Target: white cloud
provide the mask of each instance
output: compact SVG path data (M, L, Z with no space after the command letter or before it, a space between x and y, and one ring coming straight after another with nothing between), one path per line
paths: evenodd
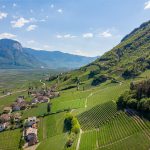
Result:
M69 39L78 37L70 34L66 34L65 36L64 34L64 38L68 38Z
M99 34L101 35L98 36L106 38L112 37L112 35L108 29L107 31L105 31Z
M70 34L61 35L59 34L55 36L57 37L56 38L60 39L64 38L65 39L70 39L78 37Z
M4 5L2 5L3 10L5 8L7 7Z
M33 9L30 9L30 13L33 13Z
M44 45L43 48L46 49L50 49L53 48L49 45Z
M86 39L90 38L93 38L93 33L86 33L82 35L83 37L84 38L88 38Z
M22 17L20 18L19 19L15 21L11 21L12 27L15 28L21 28L22 27L26 24L32 21L32 19L29 20Z
M54 4L51 4L50 7L53 8L54 8Z
M63 10L62 9L58 9L57 12L62 14L63 12Z
M16 37L16 35L9 33L1 33L0 35L0 39L5 38L9 38L7 39L14 38Z
M144 9L147 10L145 9L150 9L150 0L146 2L145 1L145 5Z
M44 9L42 7L41 12L44 12Z
M18 5L15 3L13 3L13 7L16 7Z
M73 54L83 56L89 56L91 55L87 53L83 50L75 50L74 49Z
M63 38L63 36L61 35L56 35L56 38L61 39L59 38Z
M33 40L29 40L28 42L27 40L27 44L32 44L37 43Z
M0 20L7 17L8 14L4 12L0 12Z
M29 31L35 30L37 27L37 25L31 25L29 26L28 26L26 30Z

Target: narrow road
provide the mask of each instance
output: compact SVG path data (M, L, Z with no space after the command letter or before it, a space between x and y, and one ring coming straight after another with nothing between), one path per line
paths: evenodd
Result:
M83 132L81 128L80 131L79 136L76 148L76 150L80 150L79 149L81 138L81 136Z
M129 138L135 134L131 135L130 135L126 137L116 141L103 146L97 148L95 149L99 149L107 147L112 145L123 141Z
M87 102L88 98L92 96L94 94L92 93L90 94L86 97L85 104L85 109L87 106Z
M24 150L36 150L36 149L40 144L39 142L38 144L28 147L24 148Z
M44 82L43 83L41 79L40 81L41 85L42 83L44 88L46 84Z
M17 91L11 93L11 95L18 93L28 91L26 89ZM8 94L0 96L0 98L3 98L7 96L11 96L10 95L6 95Z

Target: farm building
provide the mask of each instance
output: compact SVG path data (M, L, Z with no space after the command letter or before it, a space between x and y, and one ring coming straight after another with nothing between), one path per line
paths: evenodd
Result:
M29 117L26 122L26 126L30 127L34 126L32 125L37 123L37 118L35 117Z
M25 134L25 138L28 144L28 146L35 145L38 141L37 134L37 130L38 129L34 128L28 127L30 128L27 128L25 132L27 132Z
M6 123L4 122L9 122L11 118L10 114L2 114L0 117L1 122Z
M12 112L12 108L10 107L6 107L3 109L3 113L7 113L5 114L10 113Z
M16 113L12 115L12 119L13 118L15 122L20 122L21 118L21 114L20 113Z
M2 123L1 125L0 123L0 132L4 130L5 130L6 126L6 123Z

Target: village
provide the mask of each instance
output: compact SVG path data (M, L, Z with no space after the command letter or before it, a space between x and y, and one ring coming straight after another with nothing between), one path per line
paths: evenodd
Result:
M40 89L36 90L32 87L29 88L27 92L28 93L28 97L32 100L28 101L24 98L26 97L21 95L16 98L16 99L10 106L4 107L3 111L0 115L0 132L6 131L7 130L11 130L19 128L22 128L23 130L22 137L24 141L25 141L23 146L24 148L30 146L34 145L38 143L38 125L39 119L35 116L31 116L27 118L23 119L22 116L22 111L34 108L36 104L45 103L47 103L48 108L51 104L50 100L61 95L60 94L56 89L57 89L57 85L54 85L48 89Z

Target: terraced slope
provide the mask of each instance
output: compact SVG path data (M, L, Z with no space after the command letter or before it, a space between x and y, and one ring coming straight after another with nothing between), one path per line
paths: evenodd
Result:
M123 112L119 115L115 117L110 121L106 123L99 127L99 129L93 130L91 130L83 132L80 144L80 150L86 150L86 149L90 150L94 150L99 149L97 150L103 149L101 150L114 149L121 149L126 144L125 149L135 149L138 147L137 142L139 142L141 138L143 142L140 145L141 149L143 150L147 150L150 146L150 140L147 135L149 132L150 134L150 130L146 124L144 123L143 122L144 126L140 123L136 122L132 117L128 116L124 113ZM141 121L138 122L142 122L142 119ZM147 134L144 133L146 132ZM128 144L129 142L129 146Z
M98 105L89 110L84 112L78 116L79 122L81 125L82 130L86 130L94 128L97 128L102 124L109 121L117 112L116 104L114 102L110 101L100 105Z

